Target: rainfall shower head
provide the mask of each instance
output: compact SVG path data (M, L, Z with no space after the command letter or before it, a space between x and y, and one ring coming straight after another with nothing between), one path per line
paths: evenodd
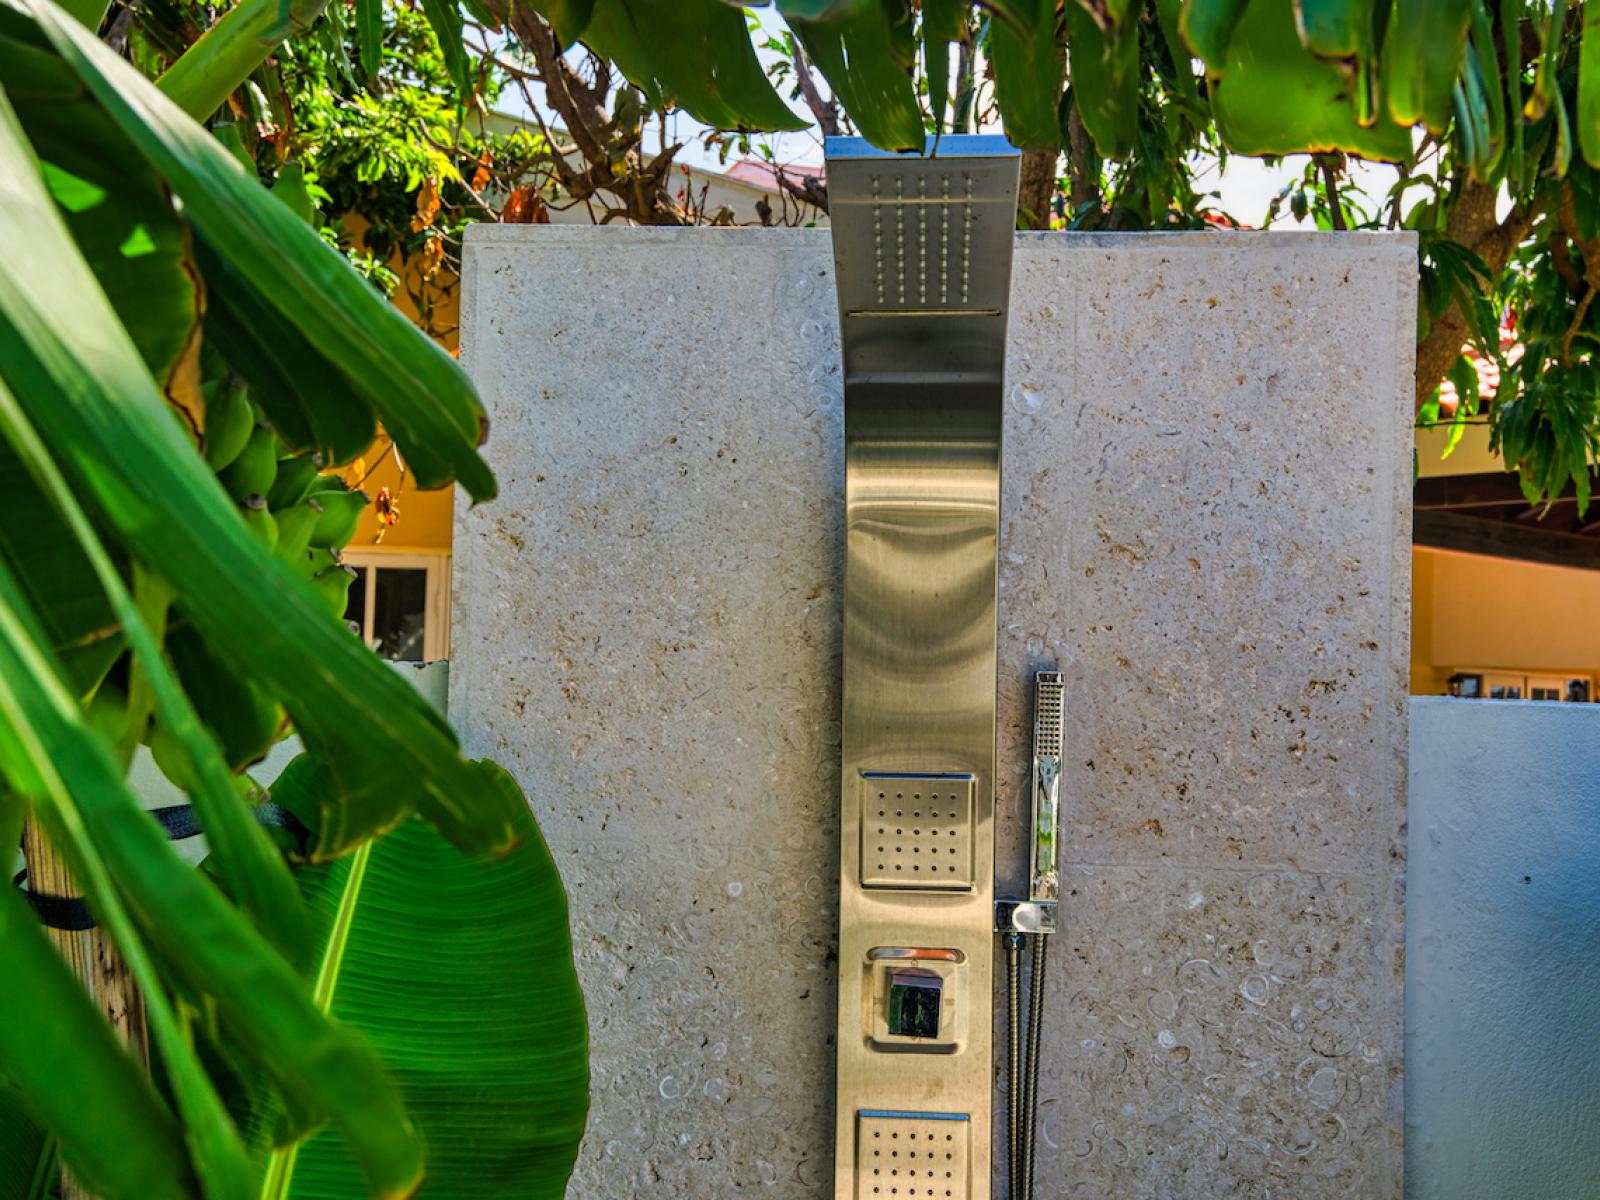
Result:
M885 154L859 138L829 138L826 145L829 196L847 378L891 378L908 374L998 380L1002 364L1020 156L1002 137L949 136L929 141L924 156Z

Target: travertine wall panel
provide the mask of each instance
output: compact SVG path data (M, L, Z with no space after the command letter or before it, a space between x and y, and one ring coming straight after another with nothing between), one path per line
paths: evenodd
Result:
M1400 1190L1400 1049L1409 457L1414 246L1405 238L1359 235L1019 235L1013 292L1000 576L1001 871L1003 886L1021 874L1016 794L1026 768L1028 669L1058 661L1069 677L1066 929L1052 948L1040 1142L1040 1197L1390 1197ZM836 871L842 419L831 253L822 231L661 231L475 227L465 270L464 358L489 403L500 500L457 516L451 714L476 753L496 753L520 775L567 877L594 1038L595 1109L573 1196L825 1196L830 1175Z

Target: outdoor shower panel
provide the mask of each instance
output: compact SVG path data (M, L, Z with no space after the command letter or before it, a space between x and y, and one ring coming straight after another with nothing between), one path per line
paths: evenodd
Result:
M1002 137L943 137L919 155L886 155L858 139L828 139L826 154L844 368L846 466L843 637L841 880L835 1193L837 1200L957 1199L989 1195L991 1130L997 554L1004 354L1020 157Z

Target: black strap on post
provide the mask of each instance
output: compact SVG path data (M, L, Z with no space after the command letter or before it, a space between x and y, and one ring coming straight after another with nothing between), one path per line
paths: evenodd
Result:
M83 897L69 897L39 892L27 887L27 872L25 868L13 877L13 885L20 890L42 924L50 928L68 931L84 931L95 927L97 922ZM148 810L170 840L179 841L199 835L204 831L195 817L192 804L181 804ZM271 800L252 807L251 811L262 826L287 830L294 838L298 849L303 853L309 841L310 831L294 814Z

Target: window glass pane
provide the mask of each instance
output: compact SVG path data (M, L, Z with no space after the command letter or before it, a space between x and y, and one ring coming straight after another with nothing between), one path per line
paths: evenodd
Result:
M351 624L357 635L365 639L364 620L364 610L368 570L364 567L355 567L356 574L350 585L344 619Z
M423 661L427 571L420 568L378 568L373 571L375 592L373 639L376 652L389 661Z

